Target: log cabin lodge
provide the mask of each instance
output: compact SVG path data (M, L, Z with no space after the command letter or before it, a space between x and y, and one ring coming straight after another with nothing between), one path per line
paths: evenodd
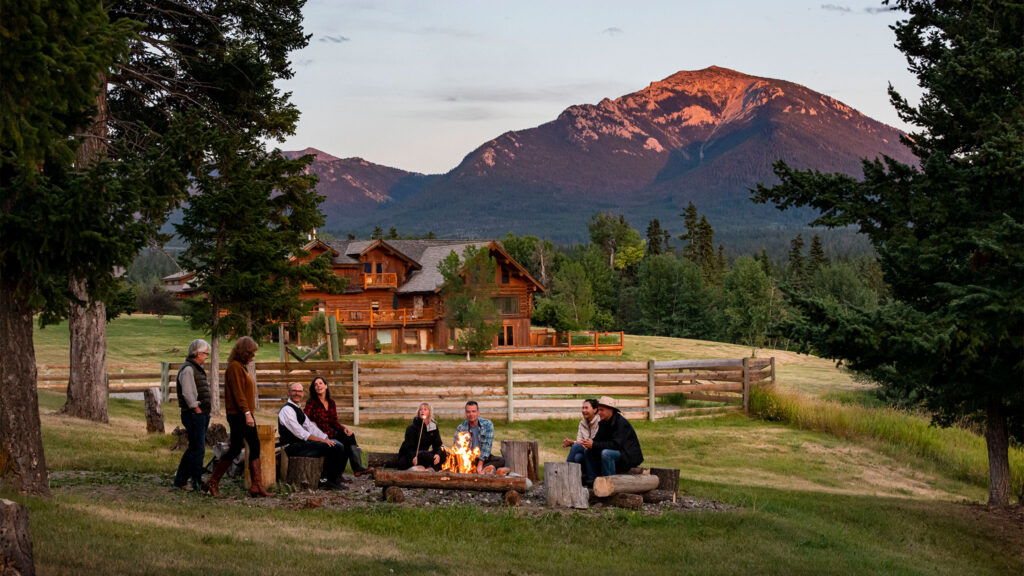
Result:
M335 316L346 332L343 348L355 353L449 351L456 332L445 324L444 304L440 291L444 280L437 266L453 251L461 257L466 247L488 248L497 265L496 292L492 297L501 318L502 328L491 346L497 348L524 347L530 344L530 322L533 312L533 293L545 289L496 242L459 240L344 240L324 241L316 239L305 247L310 259L328 252L335 275L347 280L344 294L329 294L306 285L301 298L316 301L313 311Z

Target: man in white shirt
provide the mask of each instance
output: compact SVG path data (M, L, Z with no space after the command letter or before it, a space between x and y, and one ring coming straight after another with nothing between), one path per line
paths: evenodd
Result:
M304 387L298 383L293 383L289 388L289 400L281 409L278 416L281 445L289 457L324 457L324 463L321 482L321 488L337 490L347 489L339 482L346 455L345 447L342 443L329 439L305 414L300 406L304 396Z

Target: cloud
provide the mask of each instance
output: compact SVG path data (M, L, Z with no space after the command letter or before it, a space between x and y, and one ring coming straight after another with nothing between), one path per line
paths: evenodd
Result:
M881 6L879 7L865 7L864 12L871 14L882 14L887 13L893 11L893 8L889 6Z
M614 26L602 30L602 34L610 36L614 36L619 34L623 34L625 32L621 28Z
M320 37L319 42L329 42L339 44L350 41L350 38L344 36L338 35L334 36L327 35Z
M833 4L822 4L821 7L822 10L839 12L846 13L851 12L851 8L845 6Z

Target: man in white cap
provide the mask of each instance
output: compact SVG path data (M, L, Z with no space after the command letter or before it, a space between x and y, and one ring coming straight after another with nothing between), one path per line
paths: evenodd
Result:
M597 412L600 420L597 434L591 439L584 440L582 444L586 450L587 479L591 481L598 476L607 476L625 472L643 462L643 455L638 438L633 428L617 407L616 399L603 395L598 401Z

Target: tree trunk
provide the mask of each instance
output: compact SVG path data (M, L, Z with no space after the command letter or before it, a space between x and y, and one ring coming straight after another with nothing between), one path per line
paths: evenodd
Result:
M211 348L209 359L209 368L207 376L211 392L211 412L214 414L220 414L221 406L221 397L219 377L219 337L216 332L217 328L217 320L213 321L213 335L210 342Z
M67 399L60 412L74 417L101 422L108 422L107 406L108 390L106 375L106 319L105 304L98 300L90 300L84 280L73 278L70 282L71 290L75 297L86 303L84 307L73 301L70 304L69 324L70 336L70 373L67 391Z
M33 313L26 303L16 297L12 286L0 275L0 486L12 488L21 492L46 496L50 496L41 432L36 384L37 375L33 339Z
M29 529L29 512L27 508L17 503L0 498L0 575L34 576L35 572L32 545Z
M589 508L588 501L588 490L581 484L582 472L580 464L567 462L545 462L545 491L547 505L555 508L559 507L585 509Z
M394 453L368 452L367 457L367 466L374 468L397 468L399 461L399 454Z
M147 388L144 392L144 401L147 433L165 434L165 427L162 409L160 392L158 388Z
M70 304L69 324L70 336L70 373L66 402L60 412L71 416L99 422L108 422L107 406L108 394L106 375L106 312L103 301L90 299L85 279L72 277L69 282L71 293L85 305L80 305L73 300ZM76 152L76 165L79 170L85 170L92 165L105 159L107 155L108 114L106 82L106 75L101 73L97 77L96 113Z
M988 452L988 456L990 471L990 480L989 505L1004 507L1009 505L1010 489L1010 475L1008 455L1009 440L1005 417L1002 404L997 401L991 401L987 410L985 435Z

